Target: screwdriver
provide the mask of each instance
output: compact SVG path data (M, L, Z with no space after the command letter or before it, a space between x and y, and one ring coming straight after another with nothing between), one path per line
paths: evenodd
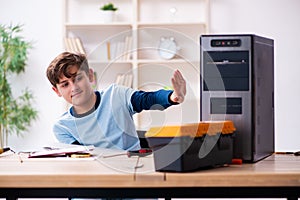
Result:
M118 156L127 155L129 157L135 156L144 157L149 155L152 154L152 150L150 149L142 149L134 151L129 151L125 153L114 154L105 156L102 157L105 158L106 158Z
M152 150L150 149L139 149L141 150L133 151L128 151L127 154L128 157L135 156L144 157L151 154L152 152Z

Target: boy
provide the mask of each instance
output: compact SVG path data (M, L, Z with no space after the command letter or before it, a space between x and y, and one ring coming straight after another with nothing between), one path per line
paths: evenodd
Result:
M120 86L113 84L103 91L94 91L92 85L94 78L93 70L89 68L85 55L65 52L59 55L52 61L47 69L47 77L51 84L53 89L59 97L63 97L68 103L72 104L71 108L65 113L60 118L55 124L53 128L54 133L59 142L71 144L94 145L95 147L112 148L127 150L139 150L140 146L132 115L143 110L156 109L164 109L170 106L183 102L186 92L186 83L180 72L176 70L171 80L174 90L160 90L153 92L136 91L131 88Z

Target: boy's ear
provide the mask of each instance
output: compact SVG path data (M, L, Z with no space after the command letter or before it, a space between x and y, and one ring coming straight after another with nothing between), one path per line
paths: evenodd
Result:
M57 88L53 86L52 89L60 98L62 96L58 89Z

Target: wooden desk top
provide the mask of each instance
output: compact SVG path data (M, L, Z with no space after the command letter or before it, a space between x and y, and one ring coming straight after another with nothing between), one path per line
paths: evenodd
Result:
M23 162L20 162L18 155L12 155L4 156L0 155L0 188L46 188L65 187L74 188L78 187L82 188L111 187L191 187L229 187L252 186L300 186L300 156L286 155L273 155L263 160L253 164L231 165L223 167L186 173L171 173L155 172L153 160L152 156L143 157L139 159L140 168L133 168L137 162L137 157L128 158L126 155L109 158L34 158L29 159L22 157Z
M198 171L193 173L187 173L183 174L175 173L167 173L166 178L170 186L174 186L181 187L179 186L204 187L208 187L219 186L223 187L256 186L300 186L300 157L292 155L277 155L275 154L267 158L256 163L250 164L235 165L231 165L224 167L218 168L211 170Z
M131 157L129 158L125 155L108 158L98 157L97 156L88 158L70 158L66 157L54 158L29 158L25 155L19 156L15 154L5 155L1 154L0 157L0 188L42 188L69 187L74 188L78 187L83 188L106 187L135 187L139 185L136 181L136 174L148 174L146 179L157 183L163 181L164 175L163 173L159 173L154 171L153 157L151 156L139 160L140 171L137 173L135 168L138 157ZM105 155L117 154L121 152L106 152Z

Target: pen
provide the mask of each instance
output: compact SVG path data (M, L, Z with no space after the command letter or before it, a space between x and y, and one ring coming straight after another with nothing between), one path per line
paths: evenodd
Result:
M300 156L300 151L296 151L298 152L275 152L275 154L292 154L296 156Z
M84 158L91 157L91 154L89 153L74 153L76 154L71 154L70 157L73 158Z
M10 148L8 147L4 148L0 148L0 154L4 153L5 152L10 150Z

